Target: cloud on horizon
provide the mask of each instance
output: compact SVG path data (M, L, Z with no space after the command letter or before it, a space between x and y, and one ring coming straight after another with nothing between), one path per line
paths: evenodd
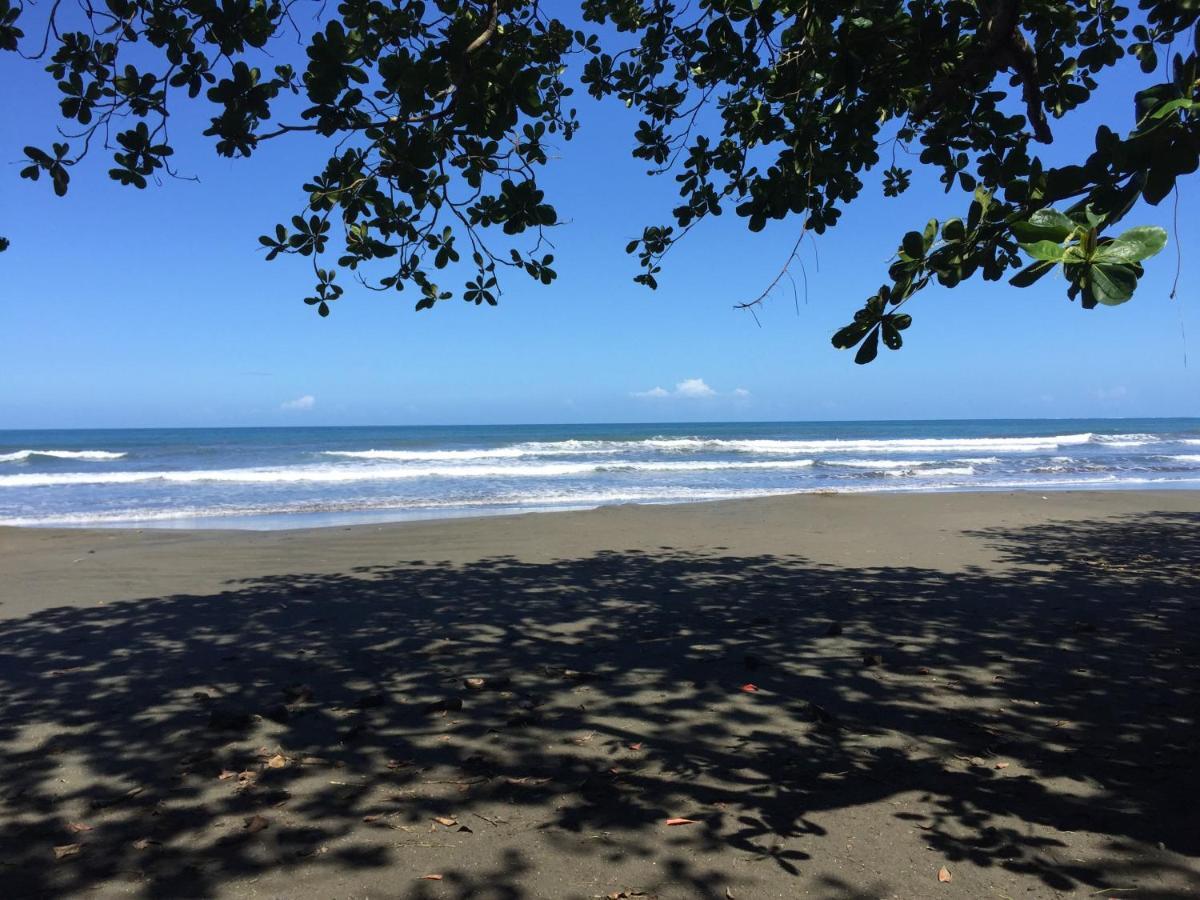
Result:
M701 378L691 378L679 381L671 391L658 385L646 391L633 392L632 396L645 399L707 399L722 396L747 397L751 395L747 389L739 387L726 394L716 391Z
M316 400L313 395L304 395L295 399L282 403L280 409L287 411L303 411L310 410L315 407Z

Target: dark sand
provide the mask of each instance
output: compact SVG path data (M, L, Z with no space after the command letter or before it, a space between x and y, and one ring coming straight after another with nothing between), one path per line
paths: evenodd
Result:
M1000 495L822 496L293 532L52 531L0 529L0 896L579 898L611 895L671 898L1196 898L1200 883L1200 494L1115 492ZM474 674L489 679L483 692L462 688Z

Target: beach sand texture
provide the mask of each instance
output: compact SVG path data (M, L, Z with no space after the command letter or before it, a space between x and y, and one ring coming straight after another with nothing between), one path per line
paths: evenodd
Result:
M1150 492L808 496L318 530L262 532L0 530L0 896L572 898L1198 897L1200 881L1200 493Z

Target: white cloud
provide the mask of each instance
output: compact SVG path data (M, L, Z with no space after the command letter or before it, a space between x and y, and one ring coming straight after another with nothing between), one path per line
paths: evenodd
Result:
M316 401L315 397L311 395L304 395L295 399L282 403L280 409L287 411L305 411L314 408Z
M738 388L726 394L715 390L701 378L690 378L679 381L671 391L658 385L646 391L633 392L632 396L640 398L659 399L675 398L688 399L707 399L721 396L748 397L751 393L743 388Z
M678 383L676 387L676 394L682 397L691 397L693 398L714 396L717 393L700 378L691 378Z

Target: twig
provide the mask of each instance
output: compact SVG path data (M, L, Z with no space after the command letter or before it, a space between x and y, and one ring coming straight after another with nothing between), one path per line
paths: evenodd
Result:
M500 819L493 819L476 812L471 811L471 814L497 828L499 824L507 824L506 820Z

